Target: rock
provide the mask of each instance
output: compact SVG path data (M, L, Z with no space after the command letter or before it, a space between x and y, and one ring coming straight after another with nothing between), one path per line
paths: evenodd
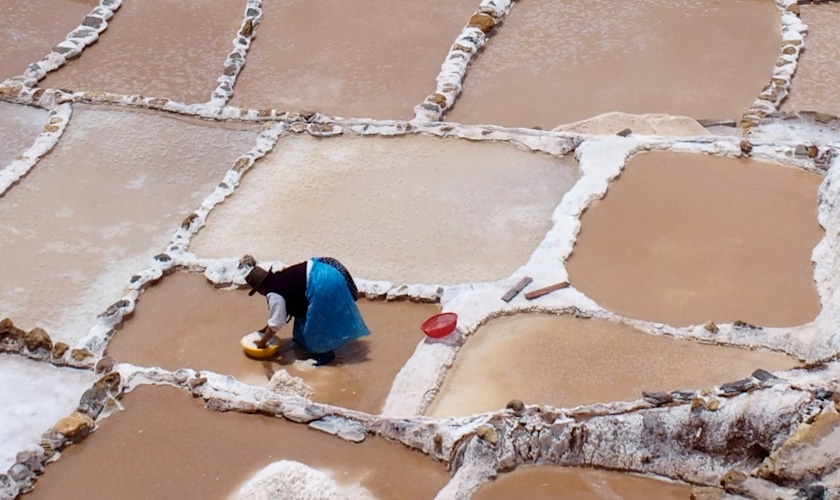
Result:
M705 408L710 411L717 411L720 407L720 400L716 398L712 397L709 397L705 403Z
M742 321L738 320L733 323L733 327L738 328L744 329L745 328L754 329L758 329L758 327L752 324Z
M116 366L116 362L111 358L106 356L98 360L94 368L96 373L107 373L113 371L114 367Z
M363 425L357 422L339 417L331 416L327 416L323 418L309 423L309 427L316 429L352 442L362 442L366 437L366 431Z
M827 496L827 490L824 485L814 484L809 484L799 490L800 495L803 500L826 500L830 497Z
M673 402L674 400L673 396L667 392L643 392L642 396L645 401L654 405L659 406Z
M11 352L20 352L24 346L25 331L15 327L10 318L4 318L0 323L0 351Z
M94 422L92 418L77 411L59 421L52 429L53 430L70 439L74 440L85 436L93 430Z
M120 386L121 382L121 377L119 372L110 372L103 376L94 383L93 387L100 388L111 394L115 394L119 393Z
M16 482L6 474L0 474L0 500L9 500L17 498L20 493L20 489Z
M745 155L749 155L752 151L753 147L752 143L748 140L746 139L742 139L739 144L740 149Z
M622 137L626 137L632 134L632 130L629 128L625 128L616 133L616 135Z
M442 108L446 107L446 97L438 93L434 93L427 97L428 101L436 104Z
M710 321L703 325L705 329L711 333L715 334L719 333L719 328L714 322Z
M27 450L17 453L16 458L16 463L23 463L27 468L35 473L41 473L43 470L43 463L46 457L45 457L42 449L38 448L34 450Z
M69 348L68 344L59 341L53 345L52 354L52 359L58 359L63 358L65 354Z
M495 26L495 22L491 16L484 14L474 14L470 19L467 26L477 28L486 34L492 30Z
M244 22L240 31L240 35L247 37L251 37L253 30L253 20L247 17Z
M692 412L695 412L700 410L701 409L705 408L705 402L704 398L700 397L694 397L691 401L691 405L690 407Z
M489 425L485 424L480 426L476 429L476 435L480 438L490 443L495 445L498 441L498 433L494 426Z
M78 362L82 362L87 360L93 357L93 353L91 353L88 349L84 348L75 348L70 350L70 357L74 360Z
M754 387L753 381L749 378L745 378L734 382L726 383L720 386L720 390L724 393L723 394L728 396L748 391Z
M97 418L101 412L108 397L107 390L102 386L96 386L96 385L86 390L83 394L77 407L77 411L86 415L93 419Z
M779 379L771 373L762 369L758 369L753 372L751 376L757 379L762 382L765 382L770 380Z
M194 213L192 213L186 217L182 222L180 227L183 229L189 230L194 222L196 222L199 218L198 214Z
M521 415L525 407L523 402L519 400L514 399L509 401L506 406L506 408L511 410L517 415Z
M207 378L205 377L196 377L189 379L187 384L190 389L193 390L207 382Z
M28 350L33 353L41 349L51 352L53 345L52 340L44 329L36 327L25 334L24 338L24 342Z
M738 486L742 485L746 481L748 476L744 473L740 471L734 469L727 472L721 479L720 483L727 491L738 490Z

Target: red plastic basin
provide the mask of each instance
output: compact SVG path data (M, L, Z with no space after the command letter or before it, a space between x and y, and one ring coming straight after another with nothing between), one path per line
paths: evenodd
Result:
M450 312L436 315L431 317L424 322L421 327L422 331L429 337L434 338L440 338L446 336L456 329L457 321L457 314Z

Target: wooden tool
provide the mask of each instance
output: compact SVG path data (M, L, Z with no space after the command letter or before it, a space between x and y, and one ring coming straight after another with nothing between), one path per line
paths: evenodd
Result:
M567 282L562 282L532 291L524 295L527 300L532 300L557 290L563 289L568 287L571 285Z
M524 277L518 282L503 295L502 298L505 302L509 302L525 288L529 284L534 280L530 277Z

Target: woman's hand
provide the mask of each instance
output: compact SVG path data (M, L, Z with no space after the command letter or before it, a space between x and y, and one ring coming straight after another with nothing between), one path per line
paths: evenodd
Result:
M274 335L275 333L267 324L261 331L262 336L259 340L254 343L257 348L264 349L268 346L268 343Z

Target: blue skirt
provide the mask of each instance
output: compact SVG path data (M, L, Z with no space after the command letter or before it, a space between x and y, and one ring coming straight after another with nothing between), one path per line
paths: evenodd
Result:
M370 331L364 322L342 274L334 267L314 258L309 274L306 295L309 303L306 318L295 318L293 330L293 340L311 353L320 354L333 350L351 340L369 335Z

